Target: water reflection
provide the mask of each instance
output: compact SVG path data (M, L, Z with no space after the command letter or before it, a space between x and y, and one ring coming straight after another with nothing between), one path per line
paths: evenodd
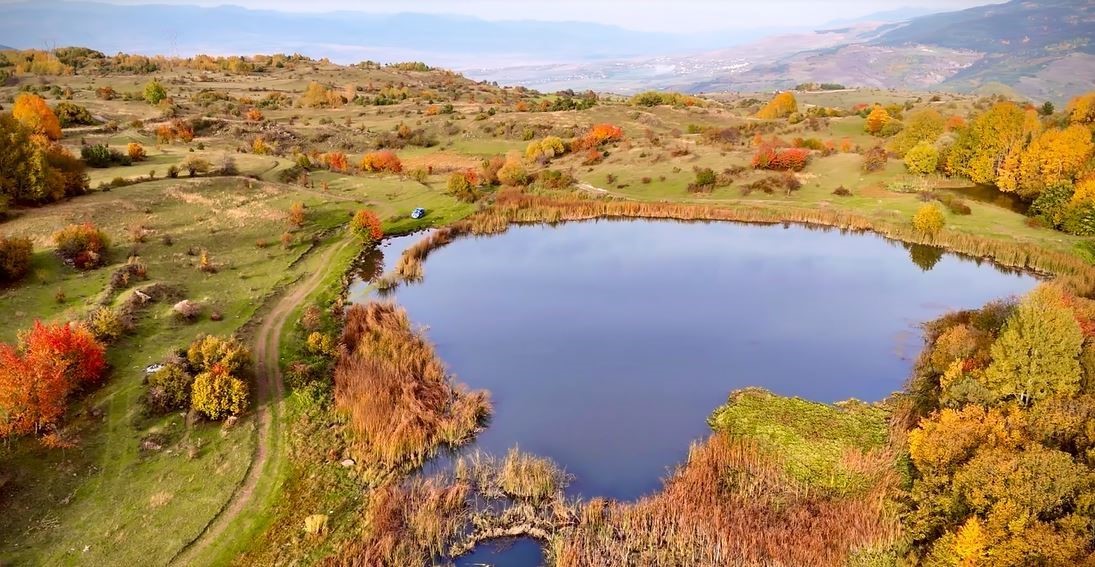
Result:
M395 295L415 322L425 325L441 356L468 386L490 390L496 413L474 448L501 455L512 446L553 459L575 475L574 494L631 499L657 489L669 468L684 459L690 441L707 434L706 416L734 389L754 385L828 403L852 397L874 401L902 387L918 344L918 324L951 309L979 306L989 300L1027 291L1037 280L926 247L903 246L873 235L808 229L798 226L635 221L516 227L496 237L459 240L431 254L423 283L396 288ZM390 243L382 252L389 264L418 237ZM357 301L368 297L364 284L351 289Z
M923 271L930 271L943 257L945 251L942 248L928 245L909 243L903 244L910 254L910 260L919 267Z

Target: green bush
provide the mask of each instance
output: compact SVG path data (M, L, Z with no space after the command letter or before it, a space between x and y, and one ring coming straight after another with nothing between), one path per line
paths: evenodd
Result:
M1073 184L1067 183L1060 183L1044 189L1033 202L1028 212L1029 216L1040 218L1047 224L1056 228L1061 226L1065 219L1065 214L1074 192Z
M79 125L91 125L96 123L96 121L85 107L69 102L60 102L53 109L62 127L67 127Z
M127 155L117 150L110 148L103 144L95 144L81 148L81 158L88 166L98 168L104 168L119 165L127 166L132 165L132 159Z

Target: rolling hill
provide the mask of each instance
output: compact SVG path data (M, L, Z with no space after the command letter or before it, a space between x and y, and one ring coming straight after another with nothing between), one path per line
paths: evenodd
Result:
M776 36L728 49L675 56L567 66L471 71L471 76L516 82L539 88L549 88L570 80L579 88L628 92L650 88L670 88L690 92L782 90L803 82L830 82L859 86L975 92L985 87L1003 88L1031 99L1061 101L1095 88L1095 0L1014 0L1003 4L986 5L961 11L926 15L899 22L874 21L805 33Z

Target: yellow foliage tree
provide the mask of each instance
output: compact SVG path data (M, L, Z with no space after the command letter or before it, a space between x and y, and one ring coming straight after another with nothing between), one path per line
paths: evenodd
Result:
M975 117L968 126L960 130L958 137L948 153L946 168L950 174L966 176L975 183L986 184L996 184L1000 167L1006 156L1018 144L1022 145L1028 131L1032 126L1025 111L1012 102L1001 102Z
M1084 204L1095 203L1095 174L1089 174L1076 182L1075 189L1072 199L1072 203L1077 204Z
M764 119L776 119L785 118L796 112L798 107L796 99L792 93L788 91L779 93L761 109L757 112L756 117Z
M1095 124L1095 92L1088 92L1071 100L1068 106L1068 111L1069 119L1072 124L1078 124L1090 126Z
M939 207L933 204L925 204L919 208L913 217L912 223L915 229L925 234L933 235L939 232L943 227L945 223L945 219L943 214Z
M244 381L231 375L219 365L210 370L197 374L192 385L191 408L213 420L218 420L233 415L237 415L246 410L248 403L248 388Z
M1083 125L1075 124L1063 130L1051 128L1034 138L1022 156L1019 174L1019 193L1027 197L1034 197L1046 187L1065 182L1072 182L1084 168L1095 152L1095 144L1091 142L1092 132Z
M958 559L960 567L976 567L985 556L985 537L981 522L977 517L973 516L968 519L957 532L955 540L955 553Z

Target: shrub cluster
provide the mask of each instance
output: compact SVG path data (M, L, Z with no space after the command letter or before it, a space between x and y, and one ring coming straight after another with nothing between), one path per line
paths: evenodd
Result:
M225 338L206 335L197 338L184 352L180 352L166 361L162 368L147 377L147 389L142 399L146 407L151 413L163 413L183 409L191 409L211 420L217 420L244 412L248 408L249 394L246 378L252 365L250 353L239 340L233 337Z
M55 232L51 237L56 247L57 252L65 263L81 270L91 269L100 266L105 260L105 256L109 241L105 233L91 223L70 225Z

